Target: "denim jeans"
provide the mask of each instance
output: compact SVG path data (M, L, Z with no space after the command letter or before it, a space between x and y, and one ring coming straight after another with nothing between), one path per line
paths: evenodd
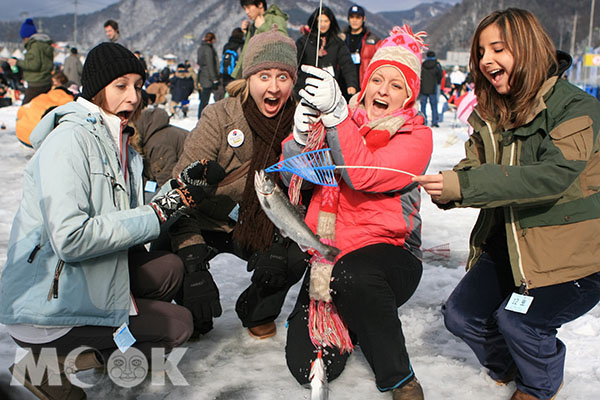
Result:
M420 94L420 111L422 112L425 119L425 123L427 123L427 113L426 115L427 102L429 101L431 108L432 112L431 125L437 125L439 121L438 118L438 95L434 93L435 94Z
M483 253L476 265L470 270L457 286L442 309L447 329L467 343L483 366L489 369L490 376L494 379L506 378L512 370L517 369L515 380L518 389L539 399L551 398L558 391L563 381L566 346L556 336L558 328L590 311L600 301L600 272L577 280L529 290L529 295L534 298L526 315L504 309L515 288L509 264L495 262L487 253Z

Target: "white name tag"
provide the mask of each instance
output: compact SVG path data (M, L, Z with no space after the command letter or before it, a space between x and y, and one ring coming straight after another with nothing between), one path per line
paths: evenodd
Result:
M126 323L123 323L113 334L113 339L120 351L124 353L134 344L136 340L131 333Z
M512 294L505 308L507 310L524 314L526 314L534 298L523 294L513 293Z
M360 64L361 62L361 58L360 53L356 52L355 53L351 53L351 57L354 64Z
M232 209L228 215L229 218L236 222L238 221L239 213L239 208L240 208L239 204L236 204L234 208Z
M157 182L153 181L147 181L145 185L145 191L148 192L154 193L156 191L157 187Z

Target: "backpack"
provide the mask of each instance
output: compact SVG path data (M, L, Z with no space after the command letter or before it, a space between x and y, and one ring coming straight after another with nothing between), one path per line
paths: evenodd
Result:
M224 50L220 64L220 71L219 71L221 75L226 76L226 75L231 76L235 68L238 59L238 55L236 51L229 49Z

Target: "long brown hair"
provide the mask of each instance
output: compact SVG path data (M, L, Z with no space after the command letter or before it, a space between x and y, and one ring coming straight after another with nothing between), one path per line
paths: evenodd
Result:
M558 63L556 57L556 50L552 41L535 16L527 10L512 8L500 11L495 11L482 20L476 30L473 37L470 55L470 67L475 85L475 92L478 103L477 109L484 119L496 121L499 128L519 126L524 124L535 98L550 72ZM481 58L479 45L480 35L484 29L495 24L498 28L508 50L512 53L514 60L513 69L509 78L510 92L505 95L499 94L483 74L480 69L479 63Z

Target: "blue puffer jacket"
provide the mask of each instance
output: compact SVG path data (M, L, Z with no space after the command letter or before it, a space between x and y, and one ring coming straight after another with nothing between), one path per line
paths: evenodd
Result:
M23 197L12 227L7 254L7 263L0 280L0 322L7 324L23 323L50 326L72 326L87 325L118 326L128 321L129 297L128 248L156 238L159 233L159 222L151 206L143 206L141 181L142 159L132 148L128 149L129 196L121 168L116 147L100 113L91 112L82 104L71 102L57 108L42 119L30 137L36 152L24 170Z

